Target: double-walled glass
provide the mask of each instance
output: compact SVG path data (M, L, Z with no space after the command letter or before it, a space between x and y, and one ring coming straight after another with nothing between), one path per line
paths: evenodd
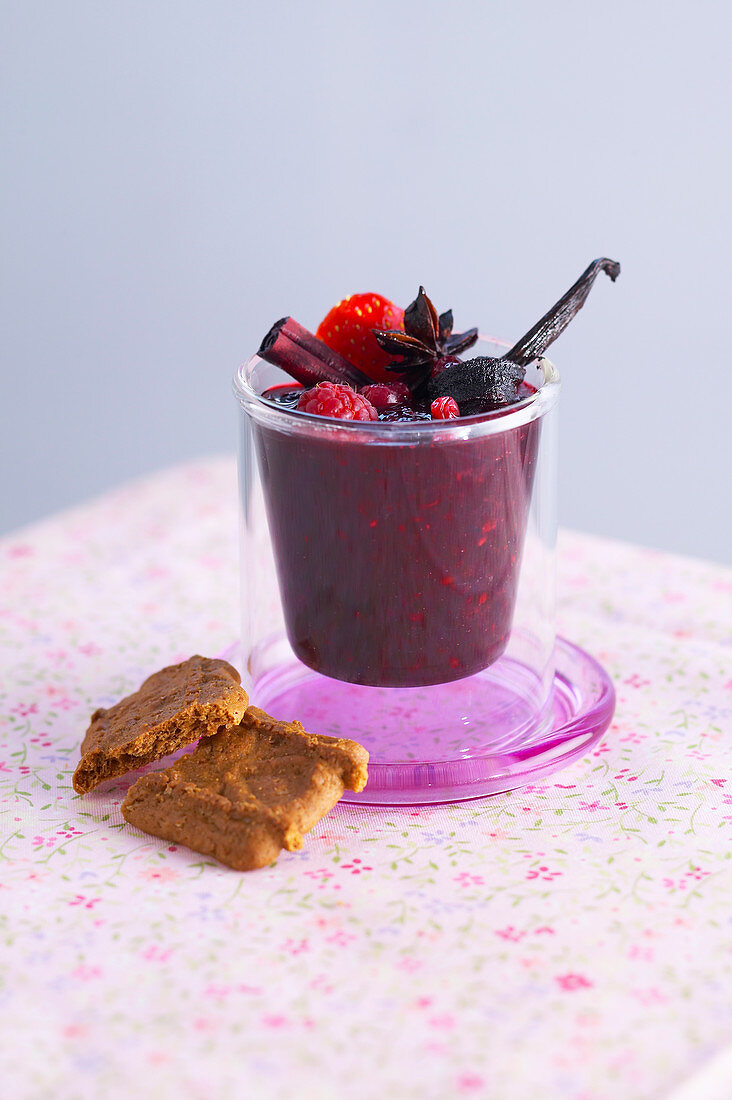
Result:
M555 643L554 558L556 527L556 425L559 379L549 360L540 360L527 374L537 392L517 405L485 415L436 422L348 422L291 412L261 400L265 389L289 381L281 371L255 356L235 376L235 391L240 407L242 672L253 702L282 719L298 718L311 732L357 738L371 753L369 785L358 801L417 802L473 797L495 788L496 762L546 736L550 725ZM475 354L500 355L504 345L482 339Z

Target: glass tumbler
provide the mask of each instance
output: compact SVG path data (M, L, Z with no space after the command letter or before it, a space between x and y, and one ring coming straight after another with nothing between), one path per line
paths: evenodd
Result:
M548 359L540 359L526 372L535 392L515 406L451 421L350 422L293 412L267 403L260 395L270 387L292 382L282 371L255 356L238 370L233 385L239 405L239 463L241 528L242 678L253 702L283 720L299 719L310 732L357 739L370 751L369 783L359 796L346 791L346 800L376 803L422 803L475 797L510 787L510 758L518 751L541 742L551 731L555 644L556 428L560 378ZM501 355L506 345L482 337L474 354Z

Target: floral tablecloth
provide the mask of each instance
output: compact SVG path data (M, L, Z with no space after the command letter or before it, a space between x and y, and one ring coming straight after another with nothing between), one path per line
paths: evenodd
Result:
M377 1097L599 1100L669 1097L732 1039L732 574L715 566L566 532L560 540L560 630L600 658L615 678L619 705L611 731L589 756L538 785L497 797L450 806L398 809L337 806L315 829L302 853L283 854L275 866L245 876L124 825L119 808L125 783L82 798L74 794L70 779L90 712L136 687L142 675L196 652L220 653L238 633L235 464L226 457L168 471L6 538L0 544L0 735L1 1095L16 1097Z

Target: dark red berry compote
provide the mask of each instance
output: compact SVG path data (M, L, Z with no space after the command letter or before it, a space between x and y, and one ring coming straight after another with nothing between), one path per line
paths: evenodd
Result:
M455 680L489 666L504 650L510 629L535 464L539 425L537 421L501 433L455 441L425 424L432 437L426 441L389 440L387 427L374 426L365 440L354 423L352 431L314 432L295 435L260 425L254 430L288 636L296 656L314 670L352 683L386 686L419 686Z
M455 335L451 310L439 316L423 289L404 311L379 295L356 295L337 304L314 335L288 317L276 323L264 339L258 356L286 371L294 381L260 392L260 402L281 415L253 417L253 429L288 638L297 657L315 671L354 684L405 688L447 683L486 669L503 654L510 634L538 452L541 416L530 413L538 392L524 376L581 306L599 270L615 276L613 261L596 261L563 299L516 345L499 358L463 355L479 339L476 328Z

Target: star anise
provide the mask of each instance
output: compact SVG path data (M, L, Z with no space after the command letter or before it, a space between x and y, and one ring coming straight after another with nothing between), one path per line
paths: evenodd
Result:
M439 315L421 286L416 298L404 311L404 330L372 330L380 347L388 353L401 357L391 362L387 369L402 374L414 393L427 384L435 372L444 364L457 362L460 353L473 345L478 337L477 327L463 333L453 334L453 317L451 309Z

